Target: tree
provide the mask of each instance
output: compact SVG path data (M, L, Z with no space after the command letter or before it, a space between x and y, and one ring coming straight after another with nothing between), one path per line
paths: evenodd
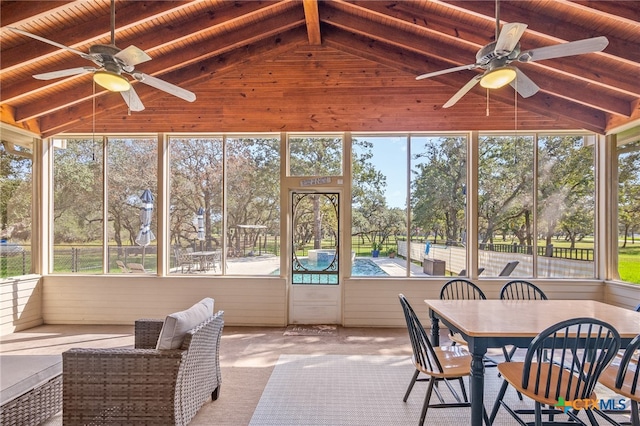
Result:
M514 236L518 236L520 243L532 244L532 231L530 219L533 206L533 154L533 139L529 137L491 137L481 139L478 172L478 212L480 239L481 243L492 243L495 234L506 227L510 229Z
M466 175L466 139L461 137L455 138L447 138L429 139L425 144L422 150L413 154L415 162L412 172L414 177L411 184L412 220L412 225L430 231L436 236L443 233L447 242L458 242L462 240L462 233L465 229Z
M618 178L618 213L619 225L623 239L623 243L622 247L627 247L628 237L634 238L636 233L640 227L640 141L637 141L620 148L618 158L619 169Z
M593 149L589 146L585 146L583 138L578 136L551 136L540 138L538 154L538 223L539 233L546 238L546 245L551 245L552 237L560 231L564 231L571 243L571 249L575 246L576 239L593 234L594 228L595 190L594 157Z
M103 194L102 161L102 138L96 141L92 139L68 139L64 148L55 148L53 173L54 221L53 231L55 244L66 243L84 243L97 241L101 242L103 238Z
M5 238L16 238L27 240L31 233L31 188L32 176L31 171L32 163L29 151L16 147L14 152L7 151L4 141L0 146L0 237Z

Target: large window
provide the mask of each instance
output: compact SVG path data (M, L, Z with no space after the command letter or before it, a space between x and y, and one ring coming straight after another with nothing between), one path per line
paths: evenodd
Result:
M438 275L444 270L446 275L468 275L466 269L467 205L466 201L467 169L467 138L463 136L412 136L411 141L411 202L412 208L410 233L412 258L422 262L422 273Z
M537 231L536 245L537 255L537 277L548 277L593 278L595 273L594 265L595 206L595 176L594 145L581 136L551 136L540 136L538 140Z
M481 136L479 146L478 177L478 267L483 268L482 277L493 277L501 275L532 276L532 250L534 238L534 199L533 192L534 138L530 136ZM504 270L515 265L515 270Z
M279 236L280 210L280 166L279 139L267 135L260 137L170 138L170 160L171 192L170 199L171 255L170 272L176 274L212 274L267 275L273 273L279 266L280 240Z
M354 134L351 141L351 244L356 266L350 275L423 277L444 276L588 278L594 277L595 217L596 210L594 144L588 137L564 134L479 135L477 171L468 170L468 135L390 134ZM252 275L278 274L282 244L280 192L281 159L279 134L170 136L169 143L168 241L169 274ZM156 227L165 206L158 206L158 144L156 138L80 137L56 141L54 155L54 239L53 272L97 273L157 272ZM638 281L626 264L629 253L633 258L638 238L638 141L619 147L620 275L623 280ZM289 175L325 179L343 175L343 135L293 136L288 140ZM17 185L30 185L25 158L3 151L3 186L11 189L12 201L3 200L3 237L14 243L28 209ZM469 249L469 209L478 208L478 229L473 231L477 246ZM478 176L477 204L470 204L469 176ZM466 269L470 253L478 258L478 271L471 275ZM303 255L316 246L316 240L295 248Z
M352 140L352 215L351 234L352 250L356 256L351 276L406 276L406 262L397 256L399 244L406 246L406 233L407 165L408 145L406 136L357 136Z
M221 273L221 259L214 259L211 253L211 265L208 265L207 254L193 255L192 252L210 252L222 249L223 177L223 142L221 137L199 138L184 138L170 138L170 215L171 273L188 273L210 269L216 273Z
M154 272L157 267L157 255L155 236L157 224L155 199L157 195L157 160L158 144L155 138L143 138L94 137L88 138L71 138L57 142L54 157L54 222L53 226L54 244L53 273L65 273L102 274L105 270L109 273L138 272ZM105 234L104 179L107 175L107 225ZM107 155L103 162L103 147L106 146ZM104 255L105 241L107 252L106 260Z
M103 274L103 264L103 137L95 138L73 138L56 141L54 150L53 213L53 252L52 273L66 273Z
M1 141L0 146L0 278L13 277L31 273L31 258L32 192L32 167L31 150L8 141Z
M158 144L156 138L125 138L109 137L107 141L107 162L108 220L108 238L109 256L108 263L110 272L122 272L119 261L123 261L128 271L153 273L157 270L157 242L155 236L157 232L157 170Z
M633 283L640 284L640 139L618 147L618 269L618 273L621 280Z

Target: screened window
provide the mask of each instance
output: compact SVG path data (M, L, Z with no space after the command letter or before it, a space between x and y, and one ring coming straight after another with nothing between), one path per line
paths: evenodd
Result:
M467 159L467 138L463 136L440 137L436 136L411 136L411 232L410 237L412 258L422 262L422 272L439 276L443 270L446 275L468 275L466 271L466 260L467 214L466 209Z
M482 277L510 276L532 277L533 258L532 253L535 247L533 174L534 156L534 137L526 135L520 136L481 136L479 142L478 179L478 267L483 268Z
M1 141L0 146L0 278L14 277L31 273L31 239L32 217L32 157L31 150L8 141Z
M542 136L538 138L537 234L537 277L593 278L595 273L594 258L595 210L595 176L593 144L587 144L582 136Z
M104 225L103 208L103 138L72 138L58 141L54 144L53 187L53 252L52 273L103 274L103 229Z
M618 269L618 273L621 280L632 283L640 284L640 141L635 141L618 147Z
M352 212L351 235L352 250L355 257L351 276L373 276L406 275L404 262L397 256L399 245L406 245L407 225L406 208L407 186L407 136L364 136L352 138L352 197L351 204Z
M288 139L289 161L289 176L335 176L343 174L342 160L343 156L343 141L342 136L292 136Z
M153 273L157 271L157 242L155 236L157 232L157 180L158 144L156 138L126 138L108 137L107 142L107 174L108 208L107 215L109 224L107 231L109 272L122 272L117 261L123 261L128 271L135 273Z
M170 168L171 184L170 207L171 251L170 274L246 275L271 275L279 266L280 240L279 236L280 210L280 166L279 139L267 136L252 137L170 138Z

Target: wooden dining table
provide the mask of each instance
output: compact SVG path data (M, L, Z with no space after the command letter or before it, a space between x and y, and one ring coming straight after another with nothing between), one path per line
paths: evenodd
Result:
M471 426L479 426L483 425L484 391L484 365L483 358L489 348L500 348L506 345L514 345L524 349L539 333L549 327L562 321L579 317L596 318L612 325L620 334L623 348L627 346L632 339L640 333L640 313L627 309L591 300L450 300L428 299L424 301L428 307L431 320L431 341L434 346L439 345L439 335L440 321L450 329L461 334L467 342L472 356L470 369L471 411Z

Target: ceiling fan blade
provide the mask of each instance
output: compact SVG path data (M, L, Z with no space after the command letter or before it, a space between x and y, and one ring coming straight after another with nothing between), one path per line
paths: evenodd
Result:
M127 91L120 92L125 102L131 111L138 112L144 110L145 108L143 104L136 91L132 87Z
M132 74L135 79L143 83L168 93L185 100L191 102L195 101L196 97L194 93L170 83L152 76L142 73L137 72Z
M62 70L55 71L39 74L33 75L34 78L41 80L48 80L75 75L83 74L86 73L96 71L96 69L92 67L77 67L79 68L74 68Z
M56 42L25 31L19 29L14 27L6 27L13 31L26 36L37 40L54 46L74 53L81 56L86 59L93 60L88 54Z
M539 91L539 87L527 76L523 72L517 68L515 68L516 72L516 79L509 84L524 98L527 98L533 95Z
M482 77L480 73L479 75L475 76L467 83L455 94L443 105L443 108L448 108L452 106L474 87L478 83Z
M469 64L471 65L466 65L447 69L429 73L423 74L416 77L416 80L420 80L449 73L465 70L469 70L473 69L477 67L477 64Z
M126 66L132 66L148 61L152 59L147 53L140 49L132 45L122 50L116 54L114 56L122 61Z
M514 50L527 27L527 25L522 23L508 23L503 25L497 40L494 51L498 56L506 56Z
M530 62L569 56L597 52L602 51L609 43L607 38L603 36L587 39L538 48L521 53L518 59L521 62Z

